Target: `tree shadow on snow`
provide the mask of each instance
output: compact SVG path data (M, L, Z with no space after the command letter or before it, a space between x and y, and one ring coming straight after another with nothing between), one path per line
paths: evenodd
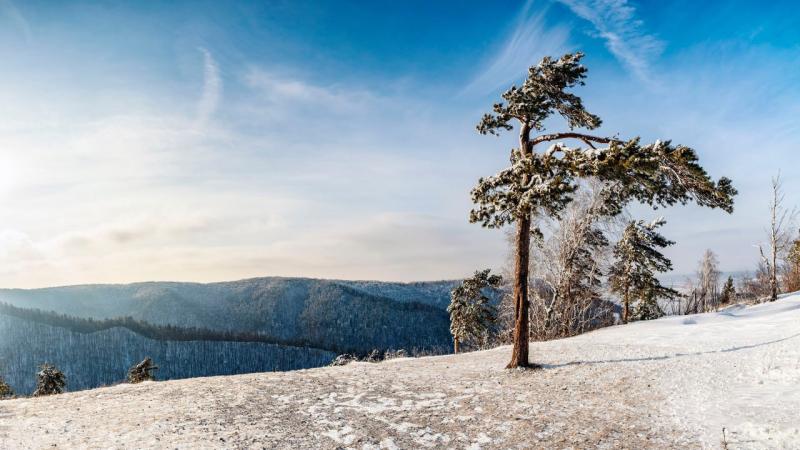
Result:
M551 369L575 365L594 364L605 364L667 360L682 357L687 357L718 353L726 353L755 348L769 345L790 340L795 338L800 337L800 332L796 334L782 338L755 344L738 346L716 350L682 353L677 353L670 355L655 356L649 357L627 358L600 360L578 361L573 361L557 364L541 364L542 369Z

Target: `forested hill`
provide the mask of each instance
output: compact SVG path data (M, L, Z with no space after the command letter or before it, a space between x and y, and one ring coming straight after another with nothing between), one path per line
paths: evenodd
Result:
M10 314L17 312L4 308L0 313L0 374L16 393L23 395L29 394L34 390L38 366L45 362L55 365L66 374L68 390L78 390L118 383L125 380L127 369L147 357L151 357L159 367L157 374L158 380L301 369L326 365L335 357L336 353L314 348L286 346L263 342L251 342L214 340L174 340L152 339L123 327L113 327L91 332L79 332L63 326L81 324L65 318L60 318L61 327L45 324L54 317L45 313L29 315L33 320ZM184 330L190 334L198 330ZM171 329L174 334L181 330Z
M146 338L164 341L215 341L238 342L258 342L284 346L305 347L312 347L306 342L297 340L279 339L260 333L232 331L193 327L180 327L173 325L157 325L138 320L131 317L123 317L106 319L83 318L37 309L27 309L0 302L0 315L10 316L26 321L65 329L74 332L85 334L95 333L118 328L123 328ZM340 350L333 348L325 348L321 350L336 352Z
M286 342L301 342L312 347L362 353L377 349L407 349L446 350L450 347L449 320L445 309L449 301L449 292L456 282L391 283L271 277L219 283L148 282L123 285L87 285L28 290L0 289L0 301L22 308L32 308L86 318L103 319L126 317L158 325L172 325L238 333L255 333Z

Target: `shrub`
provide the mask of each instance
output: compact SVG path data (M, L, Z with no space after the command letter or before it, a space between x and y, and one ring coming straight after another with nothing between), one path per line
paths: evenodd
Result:
M151 358L147 357L141 362L130 368L128 372L128 382L132 384L140 383L144 381L154 381L155 377L153 372L159 368L154 364Z
M1 376L0 378L0 399L3 399L14 396L14 393L12 389L5 381Z
M37 375L37 387L33 394L35 396L43 396L63 393L66 383L66 378L64 374L54 366L46 363L39 367L41 368Z

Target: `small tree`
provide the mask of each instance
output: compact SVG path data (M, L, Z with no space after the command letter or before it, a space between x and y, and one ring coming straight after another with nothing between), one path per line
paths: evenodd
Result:
M633 320L651 320L659 318L665 315L665 313L659 305L657 299L653 290L648 289L645 293L643 298L639 301L632 315Z
M785 198L782 188L780 173L772 179L771 186L772 193L770 205L770 227L767 231L769 249L766 254L761 244L758 247L762 261L768 272L770 292L770 301L776 301L780 288L778 282L778 261L785 256L792 242L788 232L788 227L795 222L797 211L793 209L786 209L783 205Z
M154 381L155 379L154 371L159 369L154 364L151 358L147 357L141 362L130 368L128 372L128 382L134 384L146 381Z
M663 313L657 303L658 298L671 299L680 295L673 289L662 286L654 274L671 270L672 264L659 250L675 243L668 240L655 230L667 222L662 219L658 219L648 224L641 221L631 221L625 229L620 240L614 247L615 262L610 269L609 282L612 291L622 297L623 306L622 315L623 324L631 319L630 305L635 300L640 301L636 316L646 318L660 317Z
M37 387L32 396L44 396L63 393L66 383L66 378L64 374L54 366L46 363L39 367L41 368L37 375Z
M14 396L14 393L12 388L5 381L1 376L0 378L0 399L2 399Z
M706 312L717 308L719 300L718 295L719 273L717 255L708 248L704 253L697 270L698 285L696 290L700 312Z
M476 271L473 277L465 279L462 283L451 291L451 302L448 308L451 319L451 334L453 335L454 353L459 353L461 345L471 340L478 340L490 330L496 320L497 313L495 308L490 304L490 300L485 294L485 290L499 288L502 283L502 276L490 274L490 268L482 271Z
M584 109L581 99L569 90L583 84L588 70L580 64L583 53L565 54L559 60L546 57L528 70L528 75L520 87L513 86L502 94L504 102L495 103L492 114L485 114L477 127L479 133L492 135L518 128L519 146L511 151L510 166L492 176L480 179L471 194L476 207L470 212L470 221L491 228L499 228L512 223L516 224L514 276L513 286L514 314L513 349L508 368L529 367L529 300L528 283L531 235L541 236L541 231L532 223L532 216L555 217L570 203L580 181L593 177L612 186L602 210L605 215L618 215L631 199L653 206L666 206L693 201L700 205L732 212L735 190L727 177L714 182L699 164L696 152L691 148L660 141L643 146L638 138L625 141L612 137L595 136L574 132L575 128L596 129L602 124L600 118ZM556 114L561 115L571 131L534 135L545 130L545 120ZM571 148L564 144L564 140L580 141L587 148ZM536 145L556 142L544 152L535 152Z
M800 291L800 236L792 242L786 260L786 271L784 279L785 288L787 292L795 292Z
M733 276L729 276L724 284L720 298L720 304L727 304L736 300L736 290L734 284Z
M613 308L601 299L602 280L611 251L607 233L616 231L621 222L618 218L605 215L603 211L609 188L594 180L590 180L582 185L572 201L562 212L559 219L546 220L539 217L537 224L545 235L545 239L535 239L531 246L531 263L529 289L532 302L530 306L530 337L534 340L550 339L575 335L605 325L613 324Z

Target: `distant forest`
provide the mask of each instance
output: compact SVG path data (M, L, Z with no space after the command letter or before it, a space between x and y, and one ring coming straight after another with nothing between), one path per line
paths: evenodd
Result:
M271 343L328 350L339 354L350 353L364 356L372 351L405 350L411 354L447 352L451 346L449 315L446 310L453 282L395 283L340 281L272 277L211 284L156 282L125 285L94 285L25 290L0 289L0 301L18 308L40 310L34 311L3 310L10 315L84 333L120 326L152 339L180 341L197 340Z
M171 325L158 325L135 319L131 317L124 317L101 319L83 318L37 309L20 308L0 301L0 313L33 322L66 329L74 332L86 334L117 328L124 328L147 338L162 341L212 341L235 342L256 342L295 347L312 347L337 353L337 349L321 347L317 345L311 345L306 341L302 340L277 338L260 333L225 331L194 327L182 327Z

